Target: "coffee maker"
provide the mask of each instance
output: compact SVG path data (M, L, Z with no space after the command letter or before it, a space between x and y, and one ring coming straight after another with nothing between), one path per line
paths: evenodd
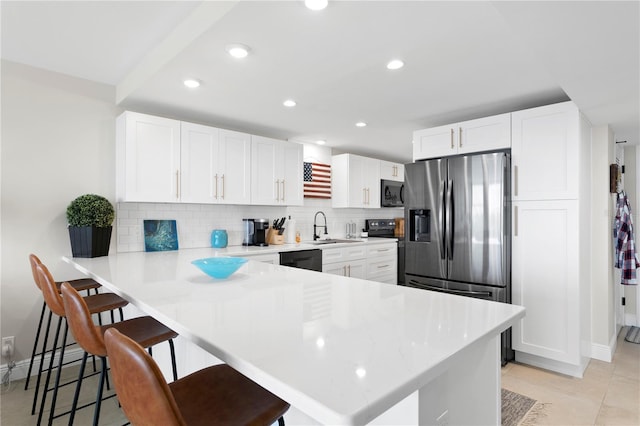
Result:
M267 240L267 236L269 227L269 219L254 219L254 245L259 246L268 246Z
M243 246L268 246L267 239L267 233L269 226L269 219L243 219Z

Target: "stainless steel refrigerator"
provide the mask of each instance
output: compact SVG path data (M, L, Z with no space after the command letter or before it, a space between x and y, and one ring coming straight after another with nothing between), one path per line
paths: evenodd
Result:
M405 165L405 285L420 288L507 303L511 303L511 273L510 154L507 150L489 153L459 156L423 161ZM513 358L508 332L503 337L503 363Z

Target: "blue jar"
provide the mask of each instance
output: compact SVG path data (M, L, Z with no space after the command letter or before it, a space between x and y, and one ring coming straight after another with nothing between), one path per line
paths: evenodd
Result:
M216 248L223 248L227 247L228 241L228 236L226 230L217 229L212 231L211 236L211 247Z

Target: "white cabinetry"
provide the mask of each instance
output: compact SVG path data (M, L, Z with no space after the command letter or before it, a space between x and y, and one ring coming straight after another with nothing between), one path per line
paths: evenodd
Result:
M404 166L403 164L380 160L380 179L390 180L404 182Z
M366 248L364 244L358 244L353 246L330 248L323 248L322 255L322 272L356 278L366 278L366 264L365 260L366 252Z
M205 203L248 204L250 200L250 148L251 144L249 135L191 123L181 122L181 159L180 202Z
M438 127L415 131L413 137L413 161L469 153L508 148L511 146L511 122L510 113L502 114Z
M250 203L250 150L251 144L250 135L211 127L126 111L117 120L116 165L116 189L117 201L140 202L176 202L246 204Z
M352 208L380 208L380 167L379 160L350 154L340 154L332 157L332 206L335 208L347 207Z
M369 280L392 284L397 284L397 242L387 243L371 245L367 245L366 258L366 271L365 278Z
M590 235L590 126L572 102L557 104L513 113L514 142L512 149L514 201L513 206L512 267L512 302L526 308L527 316L513 326L513 344L517 361L575 376L581 377L590 355L590 282L589 277Z
M252 204L271 205L303 205L303 148L301 144L283 141L257 136L252 136L252 166L253 174L251 186L251 196Z
M117 139L116 144L116 197L118 201L155 202L176 202L180 200L179 188L180 172L180 122L175 120L157 117L131 112L125 112L118 117L116 124Z
M249 260L250 260L277 265L281 264L280 263L280 258L279 253L270 253L266 254L245 254L241 255Z

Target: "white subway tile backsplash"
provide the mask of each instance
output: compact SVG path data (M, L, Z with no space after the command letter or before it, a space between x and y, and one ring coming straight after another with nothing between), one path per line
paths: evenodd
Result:
M153 203L117 203L117 252L144 251L143 219L175 219L177 223L179 247L184 248L210 247L210 234L213 229L227 229L229 245L242 245L242 218L266 218L271 221L280 217L290 217L296 220L296 230L300 232L302 240L311 240L313 235L313 221L316 211L323 211L326 215L330 236L339 238L345 236L347 223L355 222L358 233L363 229L365 219L394 218L403 216L403 208L369 209L332 209L331 200L305 199L305 206L282 207L278 206L209 205L205 204Z

